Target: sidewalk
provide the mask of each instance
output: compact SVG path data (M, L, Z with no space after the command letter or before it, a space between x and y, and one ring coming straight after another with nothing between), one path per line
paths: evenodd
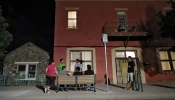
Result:
M106 85L102 84L97 84L97 92L87 91L75 91L61 92L55 93L55 91L51 91L51 94L46 94L40 89L36 87L32 86L12 86L0 87L0 100L36 100L51 100L49 99L56 100L124 100L142 100L140 99L147 100L167 100L165 99L171 100L175 100L175 82L171 83L162 83L144 84L143 86L144 92L132 91L133 90L129 91L121 89L127 84L118 84L115 86L109 86L109 92L106 92Z

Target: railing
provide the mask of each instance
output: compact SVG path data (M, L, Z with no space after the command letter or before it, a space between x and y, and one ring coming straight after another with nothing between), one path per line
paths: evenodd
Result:
M143 92L143 88L142 81L141 74L142 73L138 72L137 73L134 77L134 82L133 80L134 84L133 82L134 90Z
M17 74L18 75L13 76L7 75L0 75L0 86L30 86L39 84L43 85L47 83L46 82L45 74L41 74L37 75L35 79L31 79L35 76L29 74L27 78L27 79L22 78L21 76Z
M5 86L6 82L6 75L0 75L0 86Z
M142 79L140 65L138 57L136 60L137 64L137 70L136 75L134 75L133 85L134 89L134 90L143 92L143 90Z
M124 23L112 22L109 22L105 23L105 24L102 29L103 33L110 34L118 33L121 32L119 33L124 32L144 32L147 30L144 30L143 25L140 24L142 23L136 22L130 22Z

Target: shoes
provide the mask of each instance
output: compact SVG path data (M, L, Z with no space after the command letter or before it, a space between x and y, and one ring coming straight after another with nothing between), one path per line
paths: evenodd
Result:
M94 91L94 89L92 88L90 88L90 91Z
M48 94L50 94L50 91L46 88L44 88L44 92Z
M84 90L84 91L88 91L88 90L87 86Z
M132 87L125 87L124 90L132 90Z
M64 90L67 92L68 90L69 89Z
M74 88L75 91L77 91L77 88Z
M47 93L48 90L46 89L48 88L44 88L44 93Z
M48 90L47 93L48 94L52 93Z
M128 87L127 90L132 90L132 87Z
M65 89L61 89L62 93L64 90Z
M124 90L127 90L128 88L129 87L125 87Z

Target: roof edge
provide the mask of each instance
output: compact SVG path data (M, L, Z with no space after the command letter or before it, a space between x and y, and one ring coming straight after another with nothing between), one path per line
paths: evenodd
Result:
M57 1L160 1L158 2L163 1L171 1L169 0L54 0ZM172 0L174 1L175 1L175 0Z

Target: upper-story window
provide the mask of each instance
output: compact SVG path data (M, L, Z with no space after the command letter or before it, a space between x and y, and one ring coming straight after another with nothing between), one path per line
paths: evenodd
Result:
M128 25L127 24L127 19L126 12L120 11L118 13L117 11L118 19L118 27L120 30L121 31L127 31L128 26L127 28Z
M77 11L68 11L68 28L77 28Z
M163 14L168 15L170 15L172 10L172 8L170 7L163 7L163 12L162 10Z

